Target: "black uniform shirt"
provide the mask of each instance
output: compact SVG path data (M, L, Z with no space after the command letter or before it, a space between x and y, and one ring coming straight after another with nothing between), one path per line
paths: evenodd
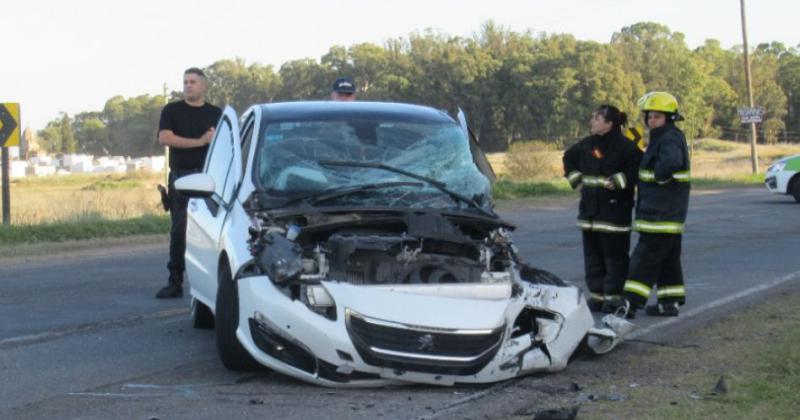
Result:
M207 103L199 107L192 106L182 100L167 104L162 110L159 123L159 130L171 130L175 135L191 139L198 139L211 128L216 126L223 112L217 107ZM170 153L169 166L171 170L199 171L203 168L208 146L196 148L171 148Z

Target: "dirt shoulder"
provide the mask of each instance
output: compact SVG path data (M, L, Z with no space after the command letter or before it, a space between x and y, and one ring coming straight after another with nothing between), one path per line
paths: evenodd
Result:
M58 242L47 242L0 247L0 257L3 266L15 265L39 260L56 258L65 259L126 254L160 248L168 246L169 236L160 234L158 235L139 235L111 238L105 238Z

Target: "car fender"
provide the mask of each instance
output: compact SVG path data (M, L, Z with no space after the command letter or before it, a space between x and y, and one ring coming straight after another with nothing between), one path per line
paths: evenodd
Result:
M238 200L234 200L226 220L221 239L220 250L224 252L227 256L229 266L233 275L239 272L242 267L252 260L252 256L249 251L247 246L241 246L248 243L249 236L249 229L253 224L252 220Z

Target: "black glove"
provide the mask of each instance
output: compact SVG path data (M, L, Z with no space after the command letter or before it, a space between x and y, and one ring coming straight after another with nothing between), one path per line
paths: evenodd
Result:
M169 212L170 206L170 200L169 195L167 189L163 185L159 184L157 188L161 196L161 203L165 212Z

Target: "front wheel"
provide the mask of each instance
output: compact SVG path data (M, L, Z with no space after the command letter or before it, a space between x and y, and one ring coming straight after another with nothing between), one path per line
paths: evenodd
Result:
M193 297L191 305L191 316L194 328L203 329L214 329L214 316L209 307Z
M794 198L797 203L800 203L800 178L796 178L792 180L790 184L790 188L789 192Z
M216 303L216 342L219 356L224 366L231 370L241 370L248 371L259 370L261 366L244 348L236 336L239 320L238 283L233 282L229 267L223 265L220 269L218 289Z

